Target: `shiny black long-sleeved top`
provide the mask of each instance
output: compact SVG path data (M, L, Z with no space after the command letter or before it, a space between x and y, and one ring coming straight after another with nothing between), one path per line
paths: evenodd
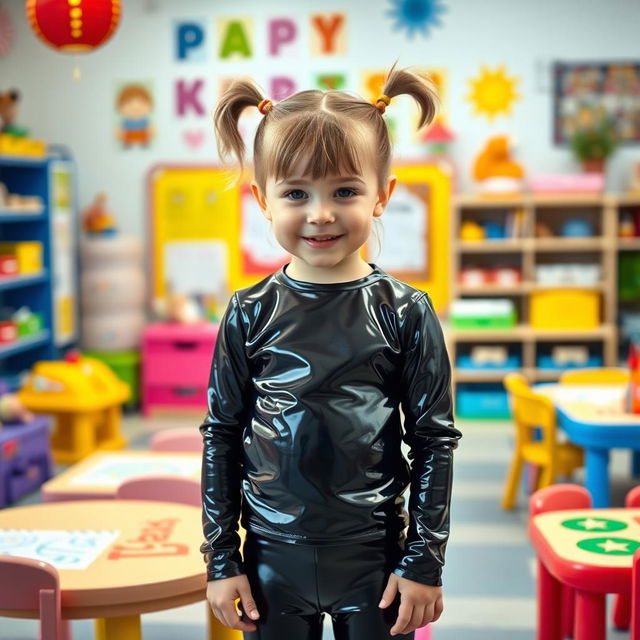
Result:
M394 573L428 585L439 585L449 531L449 509L452 474L452 452L462 434L453 425L450 383L450 366L440 326L427 294L397 280L373 264L371 274L350 282L323 284L293 280L283 268L255 285L235 292L223 317L216 342L208 390L208 413L200 428L204 444L202 477L204 542L202 548L210 581L244 573L238 531L239 518L244 529L275 539L302 544L335 544L395 536L404 540L404 554ZM401 495L410 484L408 515ZM401 452L401 439L408 445L410 465Z

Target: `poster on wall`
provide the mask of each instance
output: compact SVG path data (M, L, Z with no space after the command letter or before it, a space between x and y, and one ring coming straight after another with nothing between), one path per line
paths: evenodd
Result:
M381 218L384 230L380 251L376 257L377 248L371 241L367 246L369 262L374 262L400 279L429 279L429 250L428 246L429 228L429 188L427 184L408 184L398 183L392 197L389 201Z
M640 139L640 61L625 62L577 63L565 63L559 62L554 65L554 143L558 145L566 144L577 129L587 128L608 119L613 125L620 143L638 143Z
M117 121L115 136L122 150L128 150L138 148L145 149L150 147L155 136L155 129L153 125L153 118L154 104L152 82L122 82L116 87L115 109Z

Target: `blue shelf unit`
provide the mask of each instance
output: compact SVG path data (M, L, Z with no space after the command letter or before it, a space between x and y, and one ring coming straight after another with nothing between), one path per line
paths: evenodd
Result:
M19 376L29 369L36 361L60 358L62 345L57 337L60 333L55 312L56 298L55 286L56 274L53 219L55 212L53 174L62 167L74 177L73 162L67 154L55 153L43 159L19 158L0 154L0 182L5 184L9 192L25 196L39 196L44 204L42 210L31 213L19 213L0 209L0 242L36 241L42 243L43 253L42 271L34 274L0 277L0 308L16 310L25 305L42 316L45 325L38 334L0 345L0 379L14 387ZM70 201L75 201L75 193L70 192ZM75 228L75 211L73 223Z

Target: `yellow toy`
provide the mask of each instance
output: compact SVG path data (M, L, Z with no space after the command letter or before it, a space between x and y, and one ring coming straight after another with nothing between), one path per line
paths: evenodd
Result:
M67 354L64 361L41 361L36 363L22 388L17 395L24 407L36 413L52 414L55 419L55 427L52 437L52 452L57 463L72 463L82 459L96 450L120 450L128 443L120 432L122 404L130 397L130 386L119 380L108 366L96 359L81 357L76 351Z
M517 194L522 192L524 172L521 165L511 158L510 139L506 136L502 135L490 138L475 160L474 169L474 178L480 182L480 190L484 193Z

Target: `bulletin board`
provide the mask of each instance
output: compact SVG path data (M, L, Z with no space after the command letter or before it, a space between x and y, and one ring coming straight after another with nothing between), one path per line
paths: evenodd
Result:
M150 246L152 299L163 298L168 290L193 295L224 296L260 281L290 261L290 255L278 245L251 194L246 176L236 185L229 170L218 166L156 165L148 172L148 222ZM399 163L391 170L398 178L398 185L381 219L384 230L380 255L375 238L363 249L363 257L389 273L429 293L437 310L443 310L448 304L450 177L437 166Z

